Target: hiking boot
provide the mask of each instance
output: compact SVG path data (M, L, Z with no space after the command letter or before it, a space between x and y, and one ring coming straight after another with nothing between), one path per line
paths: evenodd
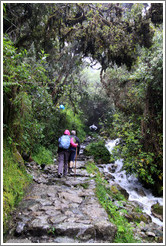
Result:
M58 178L62 178L62 173L60 173L59 175L58 173Z
M69 174L74 174L73 170L71 169L73 168L69 168L68 171Z

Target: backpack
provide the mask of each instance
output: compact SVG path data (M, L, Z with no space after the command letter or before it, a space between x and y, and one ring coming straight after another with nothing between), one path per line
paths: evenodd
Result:
M64 135L60 137L58 141L59 143L59 147L65 149L69 149L70 145L70 137L68 135Z

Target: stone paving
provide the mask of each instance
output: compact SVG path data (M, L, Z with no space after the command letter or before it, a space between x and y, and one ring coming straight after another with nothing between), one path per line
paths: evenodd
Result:
M108 216L106 212L99 203L95 195L95 182L92 175L88 174L85 167L86 163L86 158L83 156L78 158L76 173L62 178L57 178L57 172L58 164L48 165L43 169L34 162L26 163L27 170L32 176L34 181L26 195L12 216L9 233L5 243L10 245L15 243L17 245L18 243L26 245L34 243L55 244L80 244L78 243L89 244L112 243L115 237L117 230L116 226L109 222ZM130 201L122 202L120 207L116 199L114 202L118 209L124 208L128 213L124 215L129 221L133 227L134 236L143 243L163 243L163 228L152 222L151 223L150 217L144 213L140 213L148 223L142 221L138 224L135 223L135 216L140 216L140 214L134 212L137 205ZM105 178L108 178L106 174Z
M24 242L29 243L112 243L117 230L115 225L109 222L108 215L99 203L94 192L95 186L95 182L87 172L85 168L85 161L78 161L76 173L66 177L60 178L57 177L57 165L50 165L45 167L44 170L40 170L39 166L33 162L29 164L28 170L33 175L34 183L31 188L31 189L20 204L14 217L12 229L10 230L11 236L6 243L20 243Z

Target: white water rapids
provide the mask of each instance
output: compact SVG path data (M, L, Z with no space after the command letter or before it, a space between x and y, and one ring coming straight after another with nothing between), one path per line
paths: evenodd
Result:
M110 180L110 184L115 183L119 184L119 185L127 191L129 195L129 201L134 201L138 202L138 203L143 210L143 212L147 213L152 219L152 221L160 226L163 226L163 222L158 219L151 214L151 206L154 204L158 203L163 206L163 198L153 196L150 190L144 188L142 185L134 175L126 175L126 174L125 170L122 170L123 162L122 158L121 160L117 160L114 164L106 164L103 171L109 173L115 177L114 181ZM117 140L111 140L107 141L106 146L110 153L111 153L116 144L118 144L119 140L120 139L115 139ZM110 171L113 166L117 166L114 173Z

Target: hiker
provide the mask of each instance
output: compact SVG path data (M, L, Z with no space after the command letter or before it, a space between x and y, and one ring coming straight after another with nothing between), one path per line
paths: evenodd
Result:
M97 126L95 126L94 124L89 127L91 131L96 131L97 130Z
M74 164L74 159L75 161L76 153L78 156L80 149L80 141L78 137L76 136L76 132L77 131L73 130L71 132L71 137L72 137L74 142L79 145L76 147L75 147L71 145L70 148L69 163L68 171L69 173L73 173L72 169ZM77 150L77 153L76 152Z
M70 152L69 151L70 146L76 148L78 144L74 143L73 139L74 138L70 137L70 133L69 130L65 130L64 133L64 135L59 138L58 141L58 172L58 176L60 179L63 175L66 176L67 174L68 166L69 156Z

